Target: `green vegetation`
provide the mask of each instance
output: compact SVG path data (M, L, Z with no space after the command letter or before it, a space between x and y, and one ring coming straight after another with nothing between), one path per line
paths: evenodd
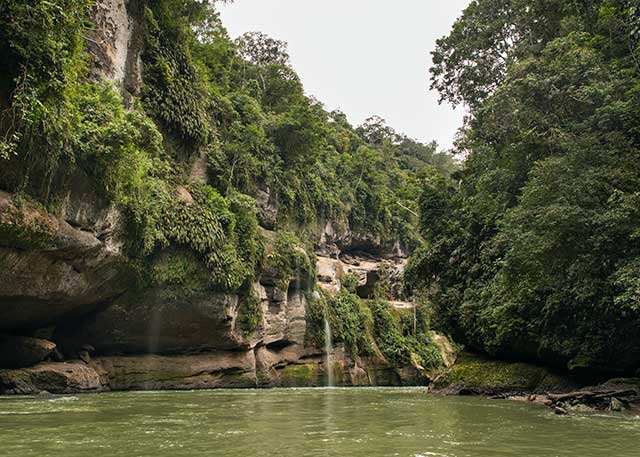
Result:
M288 365L282 370L281 377L281 382L284 387L299 387L320 386L325 384L320 368L317 364L304 364L300 365Z
M342 291L336 295L327 298L329 321L334 339L343 342L350 352L355 355L361 354L365 355L371 353L371 336L372 320L371 311L363 301L356 295L347 291Z
M504 393L558 392L575 388L574 382L570 379L553 373L542 367L521 363L513 363L491 360L463 352L459 357L457 363L445 372L434 383L435 388L455 389L462 391L492 395Z
M391 366L398 367L416 365L426 369L440 367L443 362L438 348L429 336L429 321L424 307L417 306L415 317L412 310L395 310L390 303L382 299L364 300L348 290L343 288L337 295L323 294L317 299L312 299L307 312L307 338L310 343L320 347L324 344L324 320L328 319L331 329L334 343L343 343L351 355L376 357L386 360Z
M0 214L0 245L7 246L14 246L20 249L45 249L55 247L59 241L57 235L58 221L50 216L40 205L25 198L21 197L7 201Z
M44 205L55 215L74 178L89 177L98 196L120 208L125 216L127 252L144 282L195 288L187 276L204 266L209 273L208 287L224 290L242 289L259 273L264 257L254 196L266 191L277 208L275 249L266 255L266 262L279 271L281 283L295 277L306 283L315 275L310 243L326 219L348 222L353 232L384 245L400 239L409 249L419 243L415 228L421 169L435 167L448 175L456 166L435 144L424 145L396 133L377 117L355 130L340 112L327 112L320 103L304 94L303 86L290 65L285 44L260 33L250 33L232 42L220 21L214 2L159 0L141 6L138 13L142 28L144 76L140 94L125 101L114 85L88 77L95 57L85 50L85 41L92 37L91 0L67 0L60 2L9 0L0 5L0 61L7 70L0 78L0 189L24 194ZM191 177L194 160L205 155L208 184Z
M282 289L286 289L290 280L294 279L297 284L303 284L307 285L315 281L315 258L312 252L294 233L286 231L280 231L276 235L271 252L267 253L265 266L274 272L277 280L277 285Z
M396 310L388 302L381 300L375 300L369 303L373 317L373 333L377 346L387 360L395 366L404 366L412 364L416 364L424 368L435 368L443 364L439 349L431 340L429 333L429 322L423 307L417 307L415 317L412 310Z
M259 326L262 321L263 314L262 313L262 309L260 305L260 298L256 296L252 289L247 294L240 297L240 304L238 314L238 321L240 329L246 334L252 334Z
M208 282L208 275L205 266L195 253L187 249L168 249L163 252L158 254L152 263L150 269L151 283L163 286L162 291L165 297L173 300L192 295L207 289Z
M341 287L351 293L356 293L357 288L359 284L360 279L358 275L353 273L347 273L340 278Z
M428 179L420 200L422 233L426 240L414 257L406 277L413 286L426 288L434 305L436 323L471 348L496 356L544 362L577 370L634 372L640 362L640 296L638 278L640 274L640 167L640 11L635 1L601 0L590 2L476 0L469 5L448 36L438 41L431 72L433 85L447 101L469 105L472 113L460 135L456 150L467 155L464 168L450 179L434 175Z
M142 287L162 285L173 296L211 290L238 292L243 298L239 320L247 333L259 326L262 312L249 287L259 274L268 273L283 290L291 283L308 289L315 276L313 244L326 221L349 227L354 239L381 250L399 241L414 254L406 274L407 285L427 295L430 305L401 311L379 299L364 301L356 297L357 278L343 277L344 290L334 297L309 298L309 340L323 341L322 321L327 317L335 335L354 355L378 355L393 365L437 366L441 361L429 334L430 320L471 349L506 358L540 361L577 370L635 372L640 362L640 109L640 8L630 0L565 1L561 0L473 0L433 53L432 84L444 101L469 106L470 113L455 147L466 158L462 169L434 144L422 144L396 132L376 115L355 129L340 111L328 112L321 103L307 95L289 60L286 43L253 32L231 41L212 2L192 0L159 0L139 4L145 74L140 92L124 100L118 87L90 76L95 63L84 45L93 35L91 0L4 0L0 6L0 187L14 196L0 220L1 242L21 249L54 247L60 209L75 181L92 182L91 194L121 210L125 224L126 252ZM274 221L264 223L264 198L272 206ZM260 231L259 220L271 231Z

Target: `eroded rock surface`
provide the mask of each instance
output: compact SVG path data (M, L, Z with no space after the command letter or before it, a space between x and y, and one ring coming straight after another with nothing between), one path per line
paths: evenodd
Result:
M199 293L183 298L179 297L171 298L164 296L159 290L150 290L143 293L128 294L120 298L112 305L100 311L66 323L57 329L55 339L60 342L63 352L72 353L84 344L92 345L99 354L171 354L190 353L221 349L234 349L247 345L233 333L237 312L238 296L219 293Z
M102 357L92 360L90 366L97 374L100 380L102 390L186 390L199 389L256 387L255 362L253 351L221 351L201 355L181 356L163 356L151 355L120 357Z
M45 391L57 394L95 392L101 390L100 379L96 371L82 362L47 362L39 364L31 368L14 370L0 370L0 394L36 394Z
M0 316L0 329L9 330L44 327L57 322L66 316L88 312L104 302L112 299L125 291L128 270L117 239L118 215L112 208L92 206L82 195L68 194L64 208L68 211L68 218L56 217L40 207L0 191Z
M126 97L137 94L142 81L142 64L140 56L143 44L142 7L143 3L138 0L98 0L94 6L93 20L96 26L93 32L93 39L87 41L87 45L90 52L94 57L92 71L97 78L105 78L122 85Z

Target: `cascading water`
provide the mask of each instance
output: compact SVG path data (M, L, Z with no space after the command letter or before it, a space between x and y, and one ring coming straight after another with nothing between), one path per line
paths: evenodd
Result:
M330 325L327 319L325 317L324 321L325 339L326 368L327 378L327 387L335 387L334 379L333 364L333 360L332 353L333 355L332 337Z

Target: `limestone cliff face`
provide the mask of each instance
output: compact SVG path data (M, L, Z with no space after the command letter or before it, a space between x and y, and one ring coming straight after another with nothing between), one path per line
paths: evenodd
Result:
M45 390L56 393L141 389L190 389L228 387L325 386L328 360L322 349L307 341L309 302L317 292L315 281L301 282L295 277L274 280L274 272L265 267L248 290L222 294L199 282L190 290L177 290L161 284L137 288L124 248L128 235L119 210L98 198L88 178L75 175L55 214L16 195L0 192L0 342L20 356L9 358L0 353L0 393L30 394ZM325 290L338 291L343 274L351 272L359 277L359 294L366 298L379 280L397 280L407 258L398 244L388 245L366 234L352 234L346 221L323 221L317 230L318 282ZM142 2L137 0L98 0L94 10L95 31L86 43L93 58L92 77L111 79L121 87L126 100L138 93L144 76L142 64ZM391 385L424 383L428 380L413 367L393 368L380 357L362 358L353 356L339 344L331 355L338 385ZM273 229L278 210L266 188L256 194L260 221L265 230ZM247 328L240 311L256 296L259 320Z
M92 74L99 79L106 78L121 86L126 99L131 95L137 95L142 81L142 66L141 55L143 44L142 34L143 4L141 0L98 0L94 6L94 22L96 26L92 38L88 39L86 45L93 58Z
M118 234L120 221L119 214L114 208L102 207L95 201L95 197L85 193L69 194L63 204L62 217L55 217L41 208L19 202L9 194L0 191L0 220L5 230L0 245L0 331L33 330L51 325L68 316L86 313L124 292L127 269L121 250L121 243ZM32 241L41 236L43 245L40 249L21 247L21 241ZM36 221L38 227L45 227L48 233L34 233L30 230ZM11 237L7 229L11 227L16 227Z
M102 206L89 192L77 191L69 194L60 217L55 217L41 208L28 206L7 194L0 195L0 221L21 224L21 236L43 236L42 247L21 248L18 239L0 239L0 327L8 344L26 351L35 336L43 336L52 342L39 351L30 351L21 366L0 363L0 367L13 368L0 371L0 393L77 392L128 389L185 389L226 387L325 386L327 375L326 356L321 349L306 341L308 302L316 293L314 283L302 283L293 277L277 282L270 268L266 268L251 287L251 296L259 298L259 321L249 332L242 326L239 311L248 297L247 291L220 293L205 288L181 293L158 286L137 289L128 281L132 277L122 252L123 232L116 209ZM317 279L320 286L332 292L339 290L342 277L348 273L356 274L360 280L359 292L364 298L384 274L396 277L403 268L404 259L387 259L342 255L339 259L317 256ZM425 383L426 379L415 368L395 369L382 359L353 357L339 344L331 356L339 385L392 385ZM48 221L51 230L45 234L28 233L28 220L36 218Z

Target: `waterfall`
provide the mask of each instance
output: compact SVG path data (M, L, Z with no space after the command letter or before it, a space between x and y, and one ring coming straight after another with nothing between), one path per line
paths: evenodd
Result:
M333 351L331 329L328 321L325 317L324 321L325 339L326 366L327 380L327 387L335 387L333 365L333 359L332 355Z

